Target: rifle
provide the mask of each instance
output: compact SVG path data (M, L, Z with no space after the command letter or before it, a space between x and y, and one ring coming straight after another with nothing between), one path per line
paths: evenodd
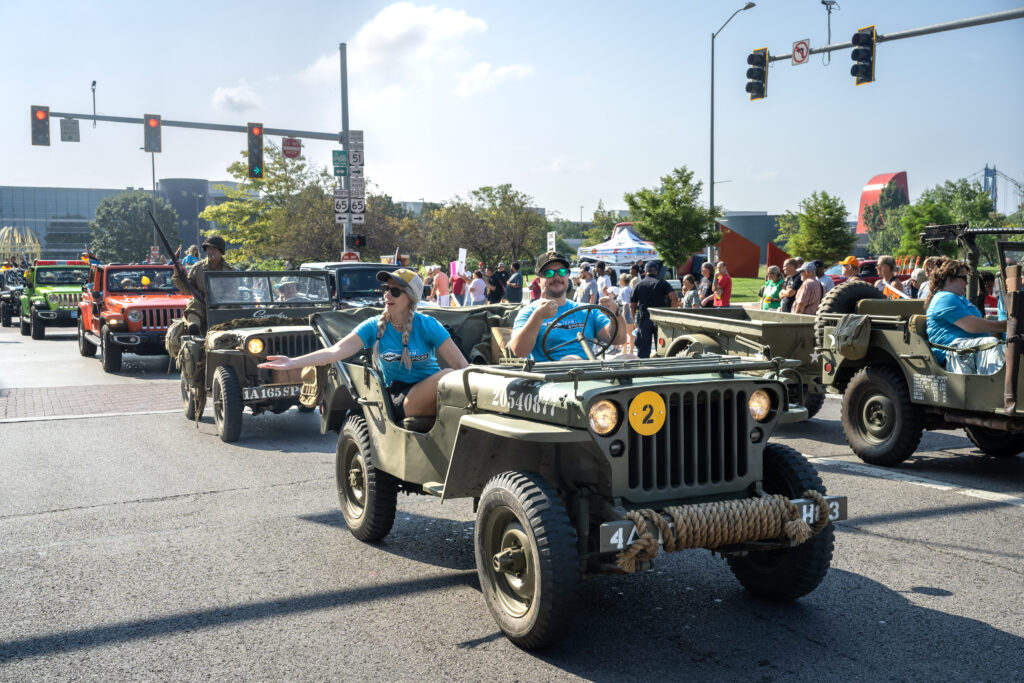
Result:
M192 285L188 279L188 275L181 264L175 253L157 222L151 211L147 212L165 248L169 254L175 270L185 283L191 295L200 303L205 305L205 297L197 290Z

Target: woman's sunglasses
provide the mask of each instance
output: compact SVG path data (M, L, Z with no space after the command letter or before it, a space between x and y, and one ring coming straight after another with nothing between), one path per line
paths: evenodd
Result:
M404 293L404 289L397 287L391 287L386 285L382 285L381 290L382 294L390 293L393 298L398 298Z
M550 278L556 275L564 277L569 274L569 268L564 268L552 269L547 269L540 272L540 276L546 278Z

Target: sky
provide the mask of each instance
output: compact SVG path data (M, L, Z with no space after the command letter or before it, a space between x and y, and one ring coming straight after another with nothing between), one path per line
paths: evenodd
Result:
M96 80L96 113L117 116L161 115L167 119L331 132L342 129L338 45L347 44L350 128L364 130L367 186L401 201L447 201L484 185L510 183L555 217L589 220L600 200L607 209L625 209L623 193L659 184L659 178L684 165L709 189L711 35L745 2L696 0L564 1L328 2L48 2L2 0L0 55L0 185L112 188L151 187L151 163L140 125L81 121L81 143L61 143L58 120L52 120L50 148L30 144L30 105L46 105L59 112L92 113L91 81ZM1024 43L1024 18L882 44L876 49L876 83L854 86L849 48L793 66L788 59L770 65L767 99L752 102L745 91L747 54L766 46L772 54L790 54L794 40L809 39L812 48L828 44L826 8L819 0L758 0L755 8L737 13L715 40L715 203L728 211L797 211L799 202L818 190L840 197L855 220L861 188L877 173L907 171L911 198L947 180L975 176L987 164L1024 183L1024 96L1018 64ZM831 16L831 43L847 42L859 27L875 24L880 35L1014 8L1024 3L995 0L841 0ZM245 134L164 127L156 177L227 179L226 169L245 149ZM329 166L333 142L306 140L303 153L315 164Z

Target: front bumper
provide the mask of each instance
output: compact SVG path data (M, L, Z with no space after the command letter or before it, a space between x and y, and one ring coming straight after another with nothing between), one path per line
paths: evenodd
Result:
M34 310L36 318L47 327L75 327L78 323L78 317L79 311L76 309L60 309L56 310L50 309L36 308Z

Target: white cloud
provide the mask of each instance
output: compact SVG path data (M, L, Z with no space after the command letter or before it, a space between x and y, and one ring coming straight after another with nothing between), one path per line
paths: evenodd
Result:
M522 64L515 64L494 68L488 63L479 63L468 72L461 76L453 92L460 97L467 98L479 93L492 89L502 81L513 80L520 80L533 74L533 66Z
M409 2L401 2L386 7L359 29L354 39L347 45L348 72L361 74L384 87L394 83L420 77L425 72L429 72L439 63L456 60L465 56L464 39L472 35L485 33L487 25L482 19L471 17L463 11L426 6L418 7ZM322 56L299 73L300 78L308 82L319 83L336 82L338 78L339 58L338 53L329 53Z
M556 174L586 172L593 170L593 163L589 161L574 164L570 164L564 155L559 155L555 157L545 166L533 169L533 173L538 174Z
M212 98L214 106L233 112L240 113L263 106L252 89L243 79L238 85L232 88L224 87L218 87L215 91Z

